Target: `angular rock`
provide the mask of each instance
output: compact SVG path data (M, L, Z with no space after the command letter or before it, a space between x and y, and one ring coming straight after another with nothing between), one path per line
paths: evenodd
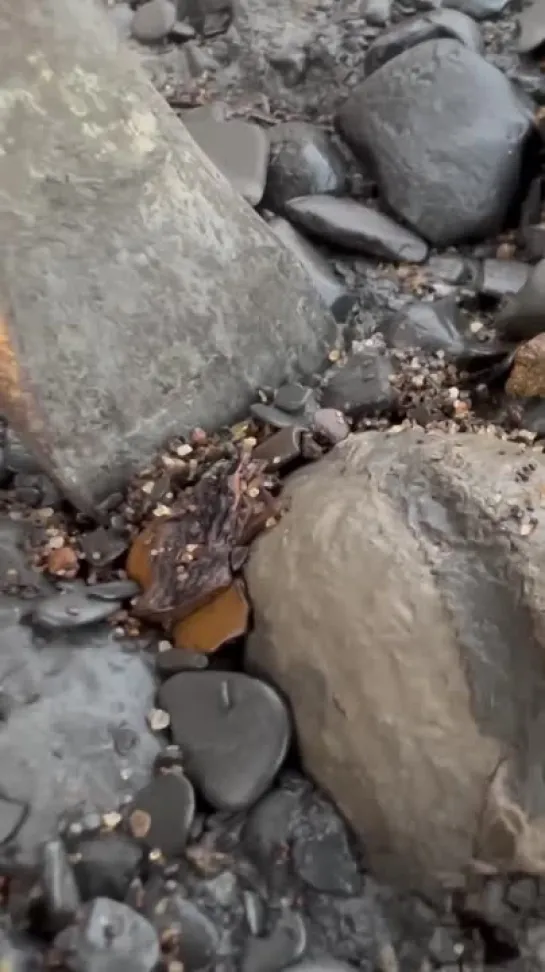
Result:
M307 804L307 815L301 818L297 833L293 839L292 850L293 865L296 872L306 885L318 892L350 897L361 893L362 881L357 865L348 843L346 829L342 821L327 801L316 799Z
M257 800L271 783L285 757L290 740L290 719L285 705L279 695L266 683L241 674L216 671L184 672L172 678L159 689L159 704L170 713L173 738L186 755L186 771L208 801L216 808L233 811L245 808Z
M89 901L99 897L105 897L120 901L125 899L131 883L138 872L143 856L142 848L130 837L121 833L109 833L86 839L78 843L74 872L83 901Z
M1 286L3 300L0 410L62 489L86 513L148 461L169 436L235 421L259 389L300 375L299 365L312 374L336 338L336 329L299 264L203 156L190 135L121 44L101 5L73 0L43 0L36 9L15 3L2 6L0 28L11 40L0 61L0 88L5 94L0 126L2 144L12 137L10 152L0 157L0 234L5 243ZM70 254L68 288L66 254ZM24 347L24 368L18 353Z
M545 259L539 262L531 271L526 283L509 301L496 317L494 323L495 328L502 337L510 341L520 341L529 340L545 330Z
M376 348L371 347L350 357L346 363L328 375L322 390L322 405L327 408L337 409L355 420L368 416L376 416L387 411L395 404L396 394L390 381L394 371L391 360L388 354Z
M270 468L279 470L290 464L301 455L302 431L300 427L293 426L288 428L281 429L258 444L253 451L253 456L257 459L264 459L270 464Z
M290 911L281 915L274 928L268 936L249 938L245 946L241 966L241 972L280 972L293 964L304 952L306 948L307 937L305 925L303 918L297 911Z
M446 282L453 284L465 283L469 275L467 264L463 257L457 256L431 256L426 265L426 270L434 276L438 277Z
M294 382L289 384L285 384L280 387L275 394L274 405L281 410L296 415L304 412L306 407L312 402L313 397L313 393L312 389L299 383Z
M440 38L449 37L458 40L479 53L483 45L479 28L471 18L456 10L440 10L430 11L405 19L386 30L374 41L366 52L364 64L366 78L384 64L404 51L426 41Z
M255 614L255 629L249 640L247 663L252 671L264 671L292 701L304 766L333 799L364 840L371 867L380 879L433 893L443 886L463 885L472 869L545 873L545 759L541 742L545 717L544 637L542 623L545 589L541 565L545 541L545 514L540 499L545 468L545 457L533 451L530 476L519 474L529 462L518 444L472 433L457 436L406 430L393 435L372 432L350 437L318 464L293 476L286 486L289 509L278 526L256 542L246 573Z
M521 53L529 53L538 49L545 41L545 3L541 0L532 0L532 2L524 7L519 18L519 23L520 31L518 41L518 51Z
M80 545L86 559L93 568L102 567L112 564L126 553L129 545L129 539L125 534L115 529L100 527L95 530L81 535L80 540Z
M460 310L454 298L447 297L437 301L424 301L412 303L382 324L381 330L389 347L396 348L411 348L431 352L443 351L453 357L458 357L466 351L467 341L463 334Z
M320 194L342 195L346 191L347 179L347 165L341 153L324 130L305 122L288 122L275 125L270 136L270 155L263 204L275 213L283 213L285 203L292 198Z
M507 4L508 0L447 0L446 6L456 9L477 20L482 20L496 17L501 14Z
M519 346L515 354L513 365L506 386L507 393L516 397L527 398L545 398L545 333L541 333L526 343Z
M244 121L235 120L223 122L212 120L186 123L190 133L202 150L236 190L253 206L258 206L264 192L269 154L269 143L267 135L263 129Z
M262 402L253 403L250 409L251 415L260 422L273 428L278 429L290 428L294 425L296 421L293 415L283 411L275 405L268 405ZM301 418L298 423L301 424Z
M78 927L61 933L55 941L55 947L60 953L69 969L75 972L94 972L98 969L120 972L153 972L160 956L159 944L156 933L148 920L126 905L106 898L97 898L83 909Z
M64 592L40 600L32 612L31 619L32 624L37 628L49 631L60 631L79 628L94 625L105 620L121 608L121 601L108 601L95 599L88 597L84 589L77 590Z
M328 408L320 408L315 412L312 422L312 429L313 433L319 441L323 441L327 445L333 445L347 438L350 432L350 428L345 419L341 411Z
M134 14L131 26L131 32L133 37L142 43L149 44L157 43L165 38L174 26L176 19L176 9L174 4L168 0L146 0L148 1L138 6Z
M531 268L526 264L519 261L494 259L484 259L482 267L482 277L479 287L479 292L484 295L499 299L506 296L518 293L527 281Z
M167 678L182 671L208 668L208 659L206 655L198 652L173 647L164 651L158 651L156 658L156 669L160 676Z
M324 305L330 310L336 320L340 322L345 321L356 303L357 298L355 294L349 290L340 278L336 276L322 255L284 219L276 218L269 223L270 228L281 242L287 247L291 254L303 268Z
M220 944L218 932L207 916L197 907L178 892L163 899L161 909L154 909L149 916L160 936L163 932L173 936L178 943L178 953L186 972L205 972L214 962Z
M316 195L292 199L285 204L286 216L301 229L331 244L386 259L420 263L426 259L428 246L413 233L396 223L387 216L353 199Z
M383 196L395 214L438 247L494 234L501 228L518 185L523 146L531 125L531 115L505 76L474 51L454 40L441 39L422 43L391 60L354 89L337 116L341 132L355 153L365 161L372 160Z
M195 813L195 796L193 788L188 779L180 773L169 772L159 774L145 787L135 795L129 816L129 825L135 837L141 840L149 849L160 849L166 858L178 856L185 848ZM137 826L137 822L145 819L148 825L140 831Z

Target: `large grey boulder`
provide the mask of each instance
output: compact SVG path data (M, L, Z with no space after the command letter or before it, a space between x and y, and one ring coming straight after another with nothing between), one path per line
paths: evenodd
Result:
M301 365L310 370L319 362L335 327L301 266L213 166L144 75L134 55L120 47L115 31L96 0L0 1L0 234L2 241L0 322L0 407L79 506L91 505L147 457L165 437L195 425L216 426L241 412L259 384L274 385Z
M395 213L437 247L495 234L501 227L518 186L522 149L531 125L531 116L508 79L475 51L455 40L442 38L421 43L391 59L356 87L340 110L338 120L342 134L355 153L373 165L385 200Z
M462 886L471 871L545 871L545 512L542 506L545 461L541 453L523 452L517 444L478 434L450 436L406 429L394 435L372 432L350 437L319 464L294 476L287 488L289 507L279 525L256 543L246 572L256 620L247 655L248 670L265 672L290 698L305 767L333 798L363 839L372 866L380 878L432 894L445 884Z

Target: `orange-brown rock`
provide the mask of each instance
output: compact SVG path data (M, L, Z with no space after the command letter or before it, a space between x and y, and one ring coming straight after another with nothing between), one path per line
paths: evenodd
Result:
M47 571L54 576L69 578L75 578L78 572L79 564L77 554L71 547L65 546L50 551L47 560Z
M506 391L511 395L518 397L545 397L545 333L541 333L519 347L516 353L512 370L506 385Z
M174 640L176 647L188 649L203 653L212 653L229 641L244 634L247 629L250 609L242 581L235 581L230 587L216 595L212 600L176 625L174 629Z

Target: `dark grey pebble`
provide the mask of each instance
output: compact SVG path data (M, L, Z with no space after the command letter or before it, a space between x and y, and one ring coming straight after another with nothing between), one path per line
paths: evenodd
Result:
M173 738L181 746L186 756L186 771L214 808L235 811L249 806L263 794L280 768L287 752L291 737L291 720L285 703L272 687L259 680L240 673L225 673L218 671L180 673L172 678L159 689L159 705L170 713Z
M300 795L282 788L271 792L262 798L250 812L242 832L242 840L247 851L258 867L267 873L276 862L284 858L290 840L292 823L300 805Z
M57 595L45 598L38 603L30 615L31 622L34 626L53 631L78 628L98 623L105 620L121 608L121 601L106 601L94 600L79 592L65 592Z
M56 933L74 921L81 903L79 892L73 870L62 841L57 839L46 842L43 850L42 875L44 894L49 930Z
M90 598L105 601L125 601L131 599L140 593L140 588L138 584L130 580L117 580L88 586L87 591Z
M322 390L322 406L339 410L351 418L356 419L378 416L391 409L396 402L396 393L390 380L395 372L389 354L377 348L371 347L353 355L342 365L328 374Z
M27 805L21 801L0 797L0 846L7 843L14 838L17 832L25 820L28 810Z
M523 227L520 231L521 241L524 247L525 255L532 262L538 261L545 257L545 224L538 223Z
M319 408L313 416L312 431L318 440L324 440L327 445L334 445L346 439L350 432L350 428L341 412L335 409L327 408Z
M361 252L384 259L422 263L427 257L428 245L411 231L401 226L389 217L353 199L317 195L292 199L286 205L286 216L301 229L331 244L356 252Z
M196 32L193 26L187 22L183 21L176 21L170 33L170 39L179 43L183 43L195 37Z
M166 678L183 671L207 668L209 663L208 657L203 653L196 652L186 649L181 649L173 647L164 651L158 651L155 657L156 671L164 678Z
M269 405L261 402L251 404L250 411L253 417L264 424L269 425L274 428L280 429L293 426L297 422L301 425L300 421L295 419L294 416L283 411L273 405Z
M245 890L242 895L243 899L244 911L248 928L251 934L255 936L260 936L264 930L265 922L265 905L263 900L255 891Z
M519 292L525 284L530 272L530 267L525 263L513 260L485 259L482 265L482 278L478 289L480 293L486 296L499 299Z
M389 347L396 348L412 348L428 352L443 351L453 358L463 353L467 347L467 342L462 332L460 309L452 296L440 300L427 302L414 302L381 324L381 330Z
M253 451L253 456L257 459L262 459L268 462L271 470L283 468L298 458L301 454L302 428L294 425L288 428L281 429L269 436L257 445Z
M153 972L160 956L159 942L155 931L147 919L126 905L101 896L82 908L78 925L64 930L55 939L55 946L68 968L74 972Z
M519 292L509 299L506 305L495 318L494 325L498 333L501 337L510 341L520 341L529 340L545 330L545 259L534 266L526 282Z
M196 122L185 121L192 136L202 150L237 191L253 206L258 205L263 195L265 184L269 154L269 142L267 133L261 128L244 121L235 120L223 122L213 120Z
M33 507L56 507L61 503L62 497L58 487L43 473L30 473L20 472L15 475L12 485L17 502Z
M282 214L285 202L295 197L317 194L341 195L346 191L347 177L347 166L342 154L324 130L305 122L285 122L275 126L270 135L271 149L263 204L274 212Z
M26 447L12 430L8 428L5 440L5 454L4 459L6 467L14 474L20 473L30 475L35 475L41 472L40 465L35 457Z
M297 911L289 911L280 916L272 932L263 938L255 937L248 940L244 950L241 967L242 972L279 972L292 964L304 954L306 948L307 936L304 920Z
M426 269L429 274L451 284L461 284L466 282L470 275L467 262L463 257L446 255L447 256L431 256L427 263Z
M523 8L519 18L520 31L517 45L519 53L529 53L539 48L545 41L545 6L542 0L532 0L532 2Z
M295 871L304 882L315 891L349 897L361 893L362 881L357 864L350 848L345 825L330 803L315 794L307 802L303 812L297 821L297 826L292 839L292 858Z
M128 892L129 886L138 873L143 856L143 849L132 838L122 833L109 833L81 840L77 845L77 859L74 865L74 872L82 899L86 902L98 897L104 897L123 902Z
M111 564L124 555L129 546L129 539L125 534L110 528L100 527L93 531L80 536L80 545L84 555L89 564L95 567L103 567Z
M26 532L22 524L14 521L9 518L0 516L0 585L20 584L36 592L46 593L54 589L42 574L32 569L29 565L28 556L25 552Z
M175 931L178 942L179 957L183 964L185 972L204 972L214 963L219 945L219 935L209 918L195 905L179 893L163 897L160 908L155 907L149 917L159 933Z
M274 402L274 406L285 412L296 415L304 411L306 407L313 398L313 390L309 387L296 382L292 382L280 386L275 395Z
M141 43L150 44L158 43L168 35L176 22L176 7L168 0L148 0L136 9L131 26L132 36Z
M357 302L357 297L332 270L329 264L318 250L308 241L285 219L277 218L270 221L269 226L281 242L289 249L293 256L301 265L312 282L317 292L324 303L330 310L336 321L344 323Z
M446 0L445 5L450 8L456 9L477 20L483 20L489 18L494 18L501 14L507 4L508 0Z
M401 52L425 41L445 37L455 38L478 52L482 46L480 31L474 20L457 10L433 10L405 19L382 32L366 52L364 66L366 77L372 73Z
M168 858L179 855L185 848L195 812L195 796L192 784L181 772L160 772L150 783L136 794L129 813L129 823L134 813L140 811L150 816L150 829L140 837L143 844L151 849L159 849Z

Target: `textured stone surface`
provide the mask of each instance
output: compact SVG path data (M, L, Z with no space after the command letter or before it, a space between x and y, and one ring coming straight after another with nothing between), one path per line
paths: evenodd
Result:
M442 881L462 884L474 861L499 870L545 871L545 797L542 737L545 720L545 653L543 560L545 540L545 515L540 503L545 461L533 452L534 472L528 478L521 473L529 461L516 444L479 435L447 436L410 430L392 435L371 432L349 438L316 467L295 475L288 485L290 508L278 526L257 542L246 571L256 619L247 657L249 671L264 671L291 699L305 767L327 790L360 833L375 873L396 883L431 891ZM513 510L534 507L533 519L520 519Z
M518 347L515 356L512 369L506 385L506 390L509 394L519 397L528 398L537 397L541 398L545 397L545 334L541 333L526 343Z
M513 295L496 317L495 326L502 337L512 341L528 340L538 335L545 330L545 258L533 267L526 281L519 291Z
M324 339L331 340L333 324L299 265L214 168L145 77L131 53L120 48L116 33L98 4L76 0L25 1L0 8L0 29L11 36L0 64L0 138L13 140L9 151L0 157L0 232L4 243L1 280L2 300L1 408L29 441L40 444L40 459L81 507L96 500L175 431L224 423L245 406L258 386L279 384L303 357L311 369L321 360ZM19 355L24 356L25 375L19 373Z

